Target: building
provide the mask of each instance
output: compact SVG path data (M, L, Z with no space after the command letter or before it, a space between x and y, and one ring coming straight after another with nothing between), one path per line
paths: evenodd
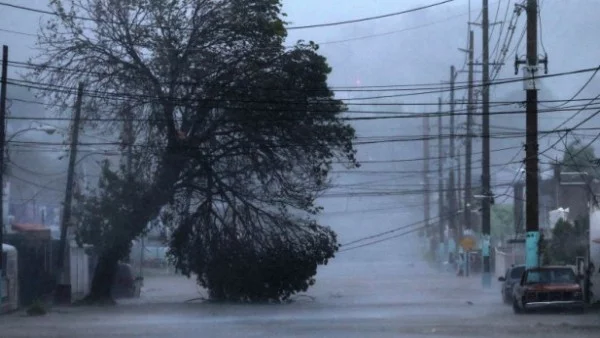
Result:
M569 210L567 220L571 222L580 219L584 219L589 216L590 206L594 194L598 195L600 191L600 182L584 173L576 172L566 172L561 170L561 165L555 164L553 170L553 175L548 178L541 178L539 182L539 229L548 233L553 226L550 221L550 212L560 208ZM525 229L525 218L526 214L525 205L525 190L524 186L525 182L516 182L513 187L514 195L514 208L517 233L524 233Z

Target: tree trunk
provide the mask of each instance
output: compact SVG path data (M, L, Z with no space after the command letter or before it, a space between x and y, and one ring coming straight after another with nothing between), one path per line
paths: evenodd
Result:
M98 263L95 269L91 287L90 293L86 298L84 302L94 304L115 304L111 294L113 283L117 273L119 256L109 252L100 255Z

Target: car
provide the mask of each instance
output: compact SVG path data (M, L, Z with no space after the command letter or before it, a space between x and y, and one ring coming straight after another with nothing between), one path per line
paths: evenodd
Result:
M501 293L504 303L509 304L512 302L513 289L516 284L518 284L525 269L525 265L513 265L506 271L505 276L498 277L498 279L502 284Z
M519 314L538 309L551 308L555 308L577 310L582 313L585 309L585 303L583 297L583 291L580 283L580 279L575 273L572 267L566 266L545 266L541 267L525 269L518 284L513 288L513 295L512 306L515 313Z

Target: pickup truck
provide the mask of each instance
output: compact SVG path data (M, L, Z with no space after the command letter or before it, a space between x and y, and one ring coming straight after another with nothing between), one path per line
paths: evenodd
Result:
M574 309L583 312L585 308L582 289L579 278L575 274L573 268L566 266L545 266L536 268L529 268L524 271L518 284L514 286L512 304L514 312L518 314L537 309L548 308Z

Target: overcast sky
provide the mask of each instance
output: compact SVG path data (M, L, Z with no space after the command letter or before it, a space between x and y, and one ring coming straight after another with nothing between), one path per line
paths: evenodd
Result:
M300 39L321 43L321 51L334 69L329 81L332 87L398 85L449 81L451 64L463 70L466 55L457 49L467 47L468 19L479 21L482 0L457 0L452 3L421 11L378 20L330 27L289 31L288 45ZM600 61L600 46L597 41L600 23L597 19L600 8L600 0L541 0L540 54L548 53L550 74L597 66ZM417 189L421 182L419 175L405 172L423 169L423 162L367 163L371 161L401 160L422 157L422 142L391 142L358 146L360 159L366 162L357 172L337 174L338 192L374 193ZM405 196L365 196L358 198L330 197L322 200L327 209L322 219L339 230L342 242L373 231L423 219L421 195ZM366 17L400 11L437 2L436 0L288 0L283 3L291 26L308 25ZM32 49L39 22L44 15L0 7L0 41L10 46L10 60L25 61L37 53ZM373 121L357 121L355 125L361 138L411 136L419 137L422 133L422 118ZM492 140L492 149L514 147L510 150L494 152L492 156L494 183L511 182L519 165L499 166L512 158L523 159L518 149L525 139L517 137L506 140ZM540 100L566 100L573 96L592 74L587 73L543 80ZM386 103L425 103L427 106L350 106L351 110L373 111L378 110L412 112L434 111L438 94L387 98ZM514 51L525 55L525 40L517 46L527 17L523 12L519 17L504 65L498 73L498 79L514 77ZM525 100L522 85L517 83L493 87L491 101L506 101ZM492 132L507 132L500 127L524 128L524 114L492 116ZM490 22L511 19L515 1L494 1L490 0ZM509 25L497 23L491 30L490 46L492 59L497 61L499 48L495 48L498 41L505 41ZM574 112L540 113L540 130L551 130ZM577 98L584 99L596 96L600 78L595 78ZM45 9L46 0L3 0L7 2ZM339 97L359 97L394 94L399 92L372 93L338 92ZM481 28L474 25L476 58L481 61ZM473 176L476 180L480 174L479 156L475 155ZM540 148L545 149L556 136L550 136L540 140ZM584 112L570 122L569 126L586 117L589 112ZM344 211L373 210L369 213L346 214ZM551 158L560 156L560 151L551 150L547 153ZM436 142L430 142L431 152L437 157ZM456 92L457 100L466 97L465 90ZM581 132L581 138L588 139L595 132ZM466 73L459 73L457 81L466 81ZM523 110L515 105L500 110ZM385 102L380 100L351 101L369 103ZM475 141L474 152L480 152L480 143ZM432 130L437 131L437 121L431 121ZM464 123L464 116L459 116L456 124ZM585 126L596 126L599 121L592 121ZM449 99L447 93L443 93L444 103ZM546 163L550 160L545 157L541 161ZM465 108L459 103L457 109ZM16 75L11 68L11 77Z

